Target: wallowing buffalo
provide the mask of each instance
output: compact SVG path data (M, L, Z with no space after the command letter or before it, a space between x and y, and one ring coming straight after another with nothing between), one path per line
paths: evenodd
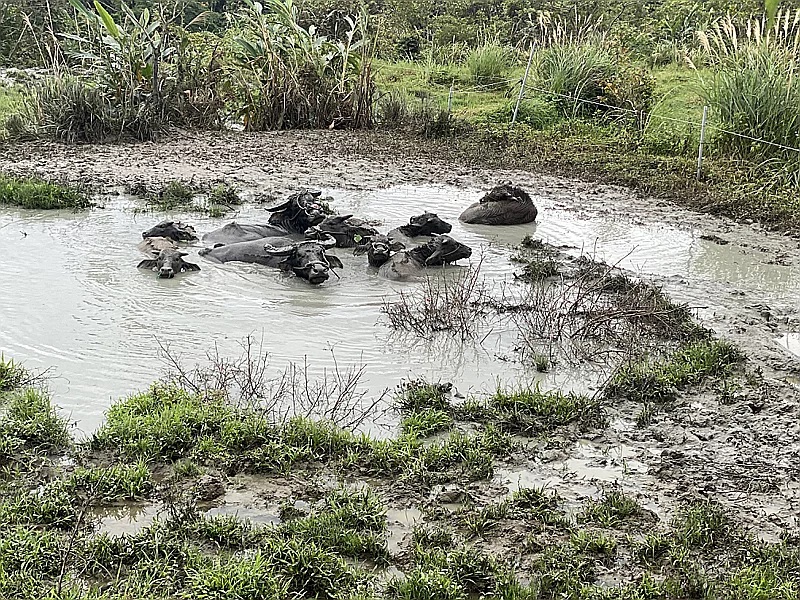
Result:
M414 238L422 236L429 236L437 234L447 234L451 232L453 226L441 219L434 213L427 212L420 215L411 217L408 224L394 229L387 234L389 238L403 242L407 242Z
M391 240L387 235L377 234L364 239L360 244L355 247L353 254L360 255L367 254L369 265L373 267L379 267L388 261L392 254L405 248L404 244L400 242Z
M378 234L377 230L367 224L362 220L353 218L353 215L338 215L326 217L321 223L306 230L305 235L307 239L323 239L328 236L332 236L336 241L336 246L342 248L349 248L356 247L361 240Z
M269 238L220 246L201 250L200 255L209 260L220 263L237 261L241 262L254 263L289 271L313 284L319 284L329 279L329 272L334 268L343 268L339 257L327 254L325 251L335 246L335 241L331 236L321 241L313 241L293 242L284 238ZM272 244L283 244L278 246Z
M178 243L170 238L166 237L147 237L140 242L137 246L139 250L148 255L156 255L163 250L176 250L178 247Z
M146 268L151 269L157 273L159 278L172 278L178 273L189 271L199 271L200 267L198 265L184 261L183 258L188 253L172 249L165 249L160 251L155 258L142 260L137 266L137 268Z
M458 218L463 222L471 224L498 225L513 225L529 223L535 221L538 213L537 209L530 197L524 190L509 183L505 183L495 187L477 202L472 204Z
M426 267L442 266L471 256L472 250L467 246L446 235L436 235L428 242L412 249L397 253L381 266L378 272L380 276L395 280L407 279L421 274Z
M322 222L326 218L322 207L316 200L320 192L302 192L290 196L287 201L277 206L267 209L271 214L267 224L243 224L231 223L217 230L208 233L203 236L203 242L209 244L231 244L256 240L268 237L302 234L309 228Z
M150 229L142 233L142 239L157 237L167 238L176 242L185 241L194 241L198 239L195 229L191 226L180 222L168 221L162 221Z

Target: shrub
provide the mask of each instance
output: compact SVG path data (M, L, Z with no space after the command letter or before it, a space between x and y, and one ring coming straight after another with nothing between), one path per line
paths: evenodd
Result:
M503 82L506 73L512 62L512 54L508 49L494 44L488 44L475 50L469 55L466 65L470 75L472 82L478 85L495 85Z
M367 20L365 15L350 21L350 28L343 42L333 41L320 36L313 27L303 27L298 21L298 10L290 0L266 0L263 5L246 0L246 8L237 15L243 27L242 34L234 38L238 68L233 79L230 99L235 113L242 119L247 130L338 127L365 128L373 125L373 102L372 47L366 34Z
M724 57L712 76L703 83L701 93L723 128L737 134L796 148L800 146L800 67L795 54L767 43L741 45L729 55ZM722 133L715 139L723 148L744 155L774 155L788 152L777 147L727 133Z
M590 103L599 103L615 108L641 111L649 109L655 83L653 78L642 68L633 63L625 52L614 52L599 38L588 38L582 41L567 41L559 42L540 51L537 57L535 81L537 86L552 93L554 102L566 116L603 113L610 109Z

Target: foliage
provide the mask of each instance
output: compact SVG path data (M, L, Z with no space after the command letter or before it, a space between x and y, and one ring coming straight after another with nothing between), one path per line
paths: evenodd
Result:
M771 29L764 22L751 21L743 32L728 18L717 22L709 33L701 33L700 40L709 60L715 67L711 75L703 80L702 94L724 130L715 140L721 147L744 156L788 156L796 163L796 152L755 141L754 138L794 148L800 147L800 66L798 59L800 47L800 8L794 17L787 10Z
M742 361L744 357L740 350L728 342L715 340L711 341L705 340L689 344L674 353L664 361L643 361L625 365L619 369L604 390L606 397L626 397L632 400L643 402L662 402L674 399L677 390L702 382L706 377L727 375L734 365Z
M80 209L92 207L94 204L85 190L58 183L52 182L36 177L13 177L0 174L0 206L4 205L17 206L30 209Z
M502 85L504 83L504 76L512 61L512 57L508 49L504 47L492 44L488 44L474 50L467 59L467 66L471 80L475 84L480 86L495 85Z
M373 101L374 85L371 65L373 50L367 31L367 17L365 12L355 19L348 18L349 28L342 41L333 41L319 35L313 26L305 27L299 23L299 12L292 0L267 0L263 5L246 0L244 9L238 16L242 23L242 32L234 38L236 69L230 99L235 114L242 119L247 130L338 127L343 128L364 128L373 124Z

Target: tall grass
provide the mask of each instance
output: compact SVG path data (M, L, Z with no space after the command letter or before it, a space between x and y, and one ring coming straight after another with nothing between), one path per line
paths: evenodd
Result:
M55 75L35 88L16 119L12 119L7 126L12 135L39 135L69 142L90 142L130 136L138 140L151 140L174 124L215 127L221 123L221 100L217 91L219 76L216 50L207 51L174 23L175 17L159 6L136 13L124 2L120 2L118 16L114 17L96 0L90 9L79 0L69 0L75 12L72 31L62 34L59 53L70 57L66 64L54 59L52 66Z
M797 159L798 153L731 134L737 134L795 148L800 147L800 33L800 10L780 12L771 28L764 19L750 21L740 28L729 18L719 21L707 32L699 32L698 37L707 59L715 68L711 77L703 82L701 92L717 120L728 133L722 133L716 140L724 149L748 156L766 156L785 155Z
M466 65L472 82L478 85L490 85L502 83L508 70L512 64L513 56L511 51L507 48L494 44L487 44L474 50L467 59Z
M76 209L88 208L94 205L86 191L34 177L24 178L16 178L0 174L0 207L7 205L33 209L63 209L67 208Z
M553 44L539 51L536 58L535 85L552 94L552 99L566 117L602 113L616 113L615 108L627 111L644 111L650 107L655 82L651 75L642 67L633 62L627 53L611 46L602 35L594 34L578 38L556 39Z
M238 15L243 30L234 39L238 69L234 77L232 103L237 116L243 120L246 130L259 130L305 128L365 128L373 125L373 104L374 82L372 68L374 46L367 33L368 20L366 11L355 19L347 18L350 28L341 40L330 40L318 34L313 26L304 27L300 24L298 8L292 0L267 0L262 4L245 0L245 7Z

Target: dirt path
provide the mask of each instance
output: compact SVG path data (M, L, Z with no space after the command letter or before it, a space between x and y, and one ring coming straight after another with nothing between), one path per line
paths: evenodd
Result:
M741 255L757 255L757 260L789 266L800 265L800 243L789 237L769 233L756 224L744 224L682 209L668 202L643 197L624 189L512 170L496 170L456 161L419 141L375 133L320 132L254 133L184 133L156 143L70 146L51 143L27 143L0 147L0 171L37 174L112 187L135 181L158 183L180 178L203 181L224 180L278 194L301 187L342 187L352 189L377 189L400 184L444 184L483 187L508 179L535 190L545 190L555 206L581 214L611 214L615 219L696 229ZM593 441L599 447L628 447L646 468L640 480L632 479L644 495L698 496L716 498L737 509L746 521L770 535L795 526L800 500L797 466L800 462L799 359L775 342L781 334L800 330L797 297L773 298L768 305L762 298L738 291L736 281L709 285L678 276L662 281L674 299L700 307L700 319L720 335L740 345L748 356L748 369L764 380L723 400L717 390L701 390L676 411L661 415L649 428L613 427ZM539 467L558 471L567 457L552 455L549 462L539 459Z

